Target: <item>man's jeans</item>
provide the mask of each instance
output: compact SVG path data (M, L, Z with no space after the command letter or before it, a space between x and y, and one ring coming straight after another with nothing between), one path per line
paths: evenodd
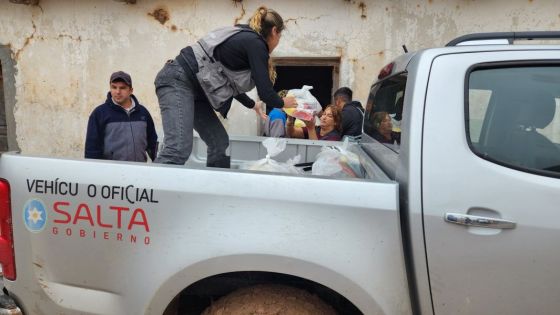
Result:
M196 88L195 78L188 74L177 61L173 60L167 62L163 68L157 75L155 81L156 92L160 107L164 132L164 141L163 148L155 160L156 163L175 164L182 165L187 161L192 151L193 143L193 128L198 132L201 138L207 145L207 166L230 168L230 157L225 155L226 150L229 145L229 138L225 129L211 106L203 95L201 90Z

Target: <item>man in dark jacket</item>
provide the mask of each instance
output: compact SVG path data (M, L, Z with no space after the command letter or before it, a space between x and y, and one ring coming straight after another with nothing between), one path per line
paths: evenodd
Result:
M362 126L364 115L364 111L362 106L360 102L356 101L352 101L352 95L353 93L351 89L347 87L340 87L334 94L334 100L336 107L340 109L342 114L342 136L361 136L362 132Z
M133 94L132 82L130 75L121 71L112 74L110 78L110 91L104 104L100 105L91 113L88 123L85 147L85 158L145 162L148 154L151 160L155 159L157 150L157 136L152 118L147 109L141 105Z

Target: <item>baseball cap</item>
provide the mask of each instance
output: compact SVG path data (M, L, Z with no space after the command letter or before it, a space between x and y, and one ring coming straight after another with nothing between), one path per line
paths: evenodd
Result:
M117 80L122 81L129 86L132 87L132 81L130 76L128 73L121 71L117 71L112 74L110 78L110 83L112 83Z

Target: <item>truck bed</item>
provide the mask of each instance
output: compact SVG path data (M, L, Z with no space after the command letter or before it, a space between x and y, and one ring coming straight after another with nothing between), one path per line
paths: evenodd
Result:
M266 158L267 150L261 143L268 137L248 136L230 136L230 145L227 152L231 157L231 165L233 169L237 169L246 162ZM343 143L338 141L324 141L286 138L287 143L286 148L283 152L272 158L279 162L285 162L299 154L300 158L299 163L311 163L315 161L317 154L321 151L324 146L337 146L341 147ZM365 180L370 181L374 181L385 182L390 180L388 176L382 170L357 143L349 143L349 150L354 153L357 154L365 171ZM204 142L196 135L193 147L193 151L186 165L193 168L205 167L207 147ZM302 174L304 176L312 176L310 171Z

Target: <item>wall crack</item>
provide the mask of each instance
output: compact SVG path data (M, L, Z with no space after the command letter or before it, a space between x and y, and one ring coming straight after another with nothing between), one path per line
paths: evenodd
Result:
M285 23L292 22L297 25L298 20L304 20L315 21L327 16L329 15L320 15L316 17L307 17L301 16L293 18L289 18L284 20Z
M240 16L236 17L234 21L234 25L239 24L239 21L245 16L246 12L245 8L244 7L243 2L240 2L241 6L241 11ZM237 6L237 3L235 3L235 6Z
M60 34L59 33L58 38L68 38L74 41L82 42L82 38L81 36L75 37L69 34Z
M14 53L14 58L16 61L19 60L19 57L22 52L31 42L31 41L34 37L37 31L37 28L34 21L32 19L33 30L32 34L28 37L26 38L24 43L22 47Z

